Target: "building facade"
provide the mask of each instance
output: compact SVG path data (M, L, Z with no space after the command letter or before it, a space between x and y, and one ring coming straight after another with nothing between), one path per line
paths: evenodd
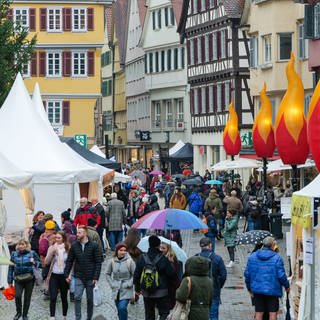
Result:
M150 102L150 98L149 93L146 87L145 76L145 54L143 49L138 46L147 9L145 5L145 0L129 0L130 9L128 19L128 26L126 56L125 64L126 76L127 122L127 142L130 149L130 158L133 163L139 161L146 167L150 167L150 162L152 158L151 133Z
M191 123L192 137L192 143L194 147L194 169L202 173L215 163L225 159L226 155L223 146L223 130L228 118L228 105L233 101L239 120L239 127L242 140L250 143L250 131L252 126L254 110L249 90L249 65L246 34L240 27L240 22L242 15L245 1L241 0L236 1L224 0L220 1L214 0L189 0L184 2L182 14L178 29L182 40L187 44L188 64L188 82L190 86Z
M21 1L17 0L12 3L11 15L15 22L29 28L30 36L37 34L36 50L30 63L25 67L24 74L25 83L29 92L32 93L35 83L39 83L40 88L49 120L58 134L65 136L73 136L79 134L86 135L88 144L93 144L95 135L94 114L94 109L101 92L100 69L101 50L104 40L104 7L112 1L37 1Z
M308 107L312 96L313 86L313 77L308 68L308 60L309 56L308 43L305 37L304 22L304 5L295 3L289 0L280 1L252 1L246 4L245 12L242 23L247 27L246 32L249 38L250 66L250 79L249 83L251 95L252 95L256 112L258 111L260 104L259 93L266 82L267 92L273 107L273 121L275 119L280 103L287 89L287 81L285 69L290 57L292 51L295 57L295 69L301 78L305 89L305 114L307 115Z
M167 165L163 159L167 159L169 148L179 140L186 142L190 141L190 131L188 128L190 121L190 115L187 80L186 52L184 44L180 44L179 35L177 32L177 24L180 19L182 5L182 1L154 0L146 1L147 9L139 45L145 52L144 65L146 90L149 91L150 97L151 141L154 166L157 168L163 168Z

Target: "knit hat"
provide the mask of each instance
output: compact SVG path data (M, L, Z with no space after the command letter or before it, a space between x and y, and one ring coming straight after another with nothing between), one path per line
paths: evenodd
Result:
M71 210L70 208L68 209L66 209L68 210L61 213L61 217L63 217L65 221L66 220L70 220L70 216Z
M51 220L48 220L45 224L45 229L50 230L54 230L55 228L55 222Z
M94 227L97 223L97 222L94 218L90 217L89 217L87 221L88 222L88 226Z
M119 255L118 254L118 252L121 248L125 247L123 248L127 248L127 246L122 242L120 243L118 243L115 247L115 256Z
M148 240L149 243L149 247L152 248L156 248L160 246L161 241L157 236L153 235L151 235Z

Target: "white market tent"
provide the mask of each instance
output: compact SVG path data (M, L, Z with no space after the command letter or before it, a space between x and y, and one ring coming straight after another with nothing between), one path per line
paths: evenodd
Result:
M240 158L233 160L229 159L221 161L212 166L211 169L214 171L224 171L229 170L244 169L257 168L259 167L259 163L255 160L253 160L245 158Z
M100 149L97 145L93 145L90 150L92 152L100 156L101 157L106 158L106 156Z
M267 165L267 171L268 173L273 172L285 170L291 170L292 168L292 166L283 164L282 160L280 159L272 161L270 161ZM314 167L315 165L314 161L311 159L307 159L305 163L297 166L299 169L302 168ZM260 168L259 167L258 171L262 171L264 169Z
M173 155L175 153L181 149L185 144L185 143L180 140L174 145L174 146L169 149L169 156Z
M73 207L75 202L79 196L79 188L78 183L83 182L89 182L98 180L100 176L99 170L81 160L76 160L67 153L53 130L48 127L39 114L33 104L23 82L21 75L18 74L9 94L0 111L0 148L10 161L27 172L33 174L33 183L34 181L33 193L35 200L35 209L37 209L39 201L46 205L40 208L57 216L68 207ZM17 217L17 222L23 220L18 218L20 217L23 204L17 195L9 189L10 192L5 192L4 197L5 204L10 215ZM21 230L21 225L16 224L14 227Z

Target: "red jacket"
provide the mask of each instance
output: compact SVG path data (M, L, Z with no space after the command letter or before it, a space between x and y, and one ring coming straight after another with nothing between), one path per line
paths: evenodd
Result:
M76 212L76 215L73 222L75 226L82 225L88 226L88 219L91 218L95 219L97 221L97 225L95 226L99 226L100 224L100 220L101 220L100 216L95 213L95 209L91 204L87 204L84 208L78 208Z

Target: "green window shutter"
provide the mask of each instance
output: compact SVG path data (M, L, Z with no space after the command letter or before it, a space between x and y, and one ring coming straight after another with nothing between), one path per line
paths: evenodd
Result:
M101 67L104 67L105 63L104 65L104 59L105 53L102 53L101 56Z
M314 6L312 5L305 5L305 13L304 24L304 28L305 38L308 39L312 39L314 36L314 24L315 26L314 17Z
M111 51L107 51L109 52L106 52L106 65L109 65L111 62Z
M107 96L107 81L103 81L102 84L102 95L103 97Z
M112 95L112 80L109 80L108 83L108 87L107 91L108 95L107 93L108 96Z

